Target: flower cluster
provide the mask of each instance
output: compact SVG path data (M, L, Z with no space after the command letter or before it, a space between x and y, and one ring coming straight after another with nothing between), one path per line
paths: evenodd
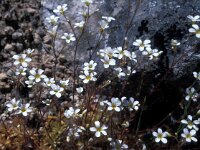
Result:
M198 38L200 38L200 29L198 25L196 23L200 21L200 16L199 15L193 16L189 15L188 17L192 22L192 26L193 27L189 28L189 32L193 34L196 34L194 35Z

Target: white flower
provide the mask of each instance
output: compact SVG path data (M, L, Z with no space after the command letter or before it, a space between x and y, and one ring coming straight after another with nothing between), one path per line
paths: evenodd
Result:
M59 14L64 15L64 13L68 8L67 9L67 4L62 4L64 5L58 5L56 9L52 11L55 13Z
M139 101L133 99L135 98L131 97L130 96L129 100L125 99L122 99L125 106L128 107L129 111L138 110L140 105Z
M47 31L51 36L55 37L55 36L57 32L58 26L57 25L55 26L49 30Z
M85 62L84 65L83 71L84 69L84 71L88 71L92 70L92 72L95 68L97 64L98 63L95 63L92 59L89 63Z
M77 93L82 93L83 91L83 87L78 87L80 88L76 88Z
M95 121L95 127L90 127L90 131L93 132L95 132L95 136L98 137L102 136L101 135L101 134L106 135L107 135L107 132L105 130L109 127L107 127L104 125L101 126L99 121Z
M108 108L108 110L114 110L118 112L120 112L121 108L121 100L120 102L119 98L113 98L115 97L111 98L111 102L107 102Z
M100 60L104 63L104 68L109 68L109 66L114 66L116 64L116 60L111 58L111 59L106 55L103 57L105 58Z
M32 68L32 70L30 70L30 74L31 74L28 78L30 79L28 80L33 80L37 83L41 81L42 77L43 79L46 78L46 75L43 75L44 70L40 69Z
M84 71L84 74L83 75L79 75L79 79L80 77L83 81L83 83L88 83L90 81L96 81L96 76L95 78L96 72L92 72L92 73L88 71Z
M30 104L28 102L27 104L23 104L20 106L18 114L22 114L23 116L27 116L28 114L28 113L32 112L32 108L30 108Z
M23 54L19 55L14 55L13 57L15 60L14 65L22 65L23 67L27 67L28 65L28 64L32 59L28 57L27 56L26 54Z
M92 2L93 4L93 0L81 0L81 2L85 3L88 7Z
M136 70L132 70L131 66L127 66L127 74L128 76L132 74L133 72L133 74L136 73Z
M15 98L13 99L8 103L5 105L8 107L8 111L10 111L10 112L14 110L16 110L20 107L19 106L20 101L17 101Z
M64 89L58 85L52 84L51 86L52 90L50 92L51 95L56 95L57 98L60 98L61 96L61 92L65 90Z
M118 78L124 77L126 75L123 71L122 68L118 67L118 68L113 69L116 70Z
M48 86L50 86L55 83L55 82L54 78L46 78L48 77L44 78L45 84Z
M143 55L147 55L149 58L149 60L153 60L158 58L162 53L162 51L158 51L157 49L152 49L149 47L147 47L145 51L142 52Z
M14 74L19 75L25 76L26 75L26 71L28 69L21 66L20 67L16 69L16 73Z
M52 15L48 18L46 18L47 21L53 25L57 24L59 17L54 16L56 15Z
M74 28L82 28L84 26L85 22L83 21L82 21L78 23L75 23Z
M31 55L35 50L36 49L32 49L28 48L25 52L27 55Z
M155 138L155 142L157 142L157 143L161 141L161 143L162 141L165 145L167 142L166 136L167 137L169 133L165 131L164 133L161 128L158 128L157 132L154 132L152 133Z
M104 19L108 22L111 22L113 20L114 22L115 18L112 17L102 16L102 19Z
M74 34L70 33L64 33L64 35L60 38L66 40L66 44L67 42L68 44L72 41L75 41L76 40L74 36Z
M129 60L134 60L132 61L137 62L136 56L137 57L135 53L136 52L132 52L129 58L131 59Z
M69 85L69 80L62 80L60 82L62 88L63 86L63 88Z
M193 72L193 76L198 80L200 80L200 71L199 73L195 72Z
M110 27L109 26L108 24L109 24L107 21L103 20L102 19L99 23L101 27L102 30L104 30Z
M196 125L200 124L199 120L194 120L193 122L193 117L190 115L188 115L187 118L187 120L181 120L181 123L186 124L189 129L193 129L192 128L196 130L197 132L198 128Z
M195 130L191 130L189 131L186 127L185 129L184 127L183 132L181 135L184 139L185 137L186 142L191 142L192 141L197 142L197 138L193 137L196 133L196 131Z
M111 47L107 47L103 49L101 49L100 48L99 53L102 58L105 58L103 57L108 56L110 58L114 57L118 57L118 54L115 53L115 49L114 51Z
M150 40L146 40L142 41L141 39L137 39L134 43L133 41L133 45L139 47L139 50L142 51L146 48L149 47L151 47L150 43L152 42Z
M34 80L28 80L24 82L26 83L28 88L31 88L34 84L35 86L35 84Z
M189 32L192 33L196 34L196 37L199 38L200 38L200 30L198 25L194 24L193 23L192 28L189 29Z
M194 23L198 21L200 21L200 16L198 15L194 16L188 15L187 18L188 18Z
M191 88L187 88L186 90L187 96L185 98L186 101L189 101L191 98L195 103L197 101L198 95L198 94L194 88L193 87Z
M78 116L77 115L80 111L80 109L75 109L72 107L68 108L70 109L65 110L64 115L64 116L68 118L74 117Z
M112 150L121 150L128 149L128 145L123 143L122 140L115 140L117 141L113 141L109 144L112 146Z
M171 44L172 48L173 48L180 45L181 43L176 40L172 39L171 42Z
M131 57L131 53L129 51L125 50L122 49L122 47L118 47L114 49L114 53L115 53L118 59L121 59L125 56L130 58Z

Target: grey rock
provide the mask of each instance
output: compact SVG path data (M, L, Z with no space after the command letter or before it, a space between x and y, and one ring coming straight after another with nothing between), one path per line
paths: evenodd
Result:
M13 51L14 50L14 46L11 44L6 44L4 48L5 51Z
M12 35L12 39L15 40L21 39L23 35L21 32L14 32Z

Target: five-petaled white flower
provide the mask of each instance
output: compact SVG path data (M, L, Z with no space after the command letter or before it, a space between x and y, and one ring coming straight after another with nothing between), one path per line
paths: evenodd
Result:
M194 101L195 103L197 101L198 95L198 94L194 88L193 87L191 88L187 88L186 90L187 96L185 98L186 101L189 101L190 99Z
M150 40L146 40L142 41L141 39L137 39L134 43L133 41L133 45L139 47L139 50L142 51L146 48L149 47L151 47L150 43L152 42Z
M95 63L92 59L89 63L85 62L84 65L84 66L83 70L86 71L93 71L97 65L97 63Z
M19 75L25 76L26 75L26 71L28 69L21 66L20 67L16 69L16 73L14 74Z
M189 129L195 129L197 132L198 128L199 127L195 126L200 124L199 120L193 120L193 117L190 115L188 115L187 118L187 120L183 119L185 120L181 120L181 123L186 124Z
M54 16L56 15L52 15L48 18L45 19L50 23L52 24L50 25L56 25L58 21L59 17Z
M58 85L52 84L51 86L52 90L50 92L51 95L56 95L57 98L60 98L61 96L61 92L65 91L64 90L64 88L63 88Z
M132 97L130 97L129 100L122 98L122 100L125 106L128 107L129 111L138 110L140 105L139 101L136 100Z
M19 55L14 55L13 57L15 60L14 65L22 65L23 67L27 67L28 65L28 64L32 59L28 57L27 56L26 54L23 54Z
M184 127L183 132L181 135L184 139L185 137L186 142L191 142L192 141L197 142L197 138L196 138L193 136L197 133L196 132L195 130L191 130L189 131L186 127L185 129Z
M101 30L104 30L110 27L109 26L108 24L109 24L107 21L103 20L101 20L100 22L99 20L100 27L101 25Z
M116 64L116 60L111 58L110 60L109 56L105 55L104 57L105 58L100 60L103 62L104 66L104 68L109 68L109 66L114 66Z
M68 108L70 109L65 110L64 115L66 118L76 117L80 111L80 109L75 109L72 107Z
M80 75L79 74L79 78L83 80L83 83L88 83L90 81L96 81L96 76L95 78L96 72L92 72L92 73L88 71L84 71L84 74Z
M30 79L28 80L33 80L37 83L41 81L42 77L43 79L46 78L46 75L43 75L44 70L40 69L32 68L32 70L30 70L30 74L31 74L28 78Z
M198 25L194 24L193 23L192 28L189 29L190 34L191 33L194 33L198 39L199 37L200 39L200 30Z
M152 133L155 138L155 142L157 142L157 143L161 141L161 143L162 141L165 145L167 142L166 136L167 137L169 133L165 131L164 133L161 128L158 128L157 132L154 132Z
M19 106L20 101L17 101L15 98L13 99L8 103L5 105L8 107L8 111L10 111L10 112L14 110L16 110L20 107Z
M119 98L113 98L115 97L111 98L111 102L107 102L108 108L108 110L114 110L118 112L120 112L121 108L121 100L120 102Z
M127 50L123 50L122 47L118 47L114 49L114 53L115 53L118 59L121 59L125 56L131 58L131 53Z
M58 5L56 9L52 11L55 13L59 14L64 15L64 13L68 8L67 9L67 4L62 4L64 5Z
M69 80L62 80L60 81L61 87L63 87L64 88L69 85Z
M88 6L94 1L92 0L82 0L80 1L84 3Z
M107 132L105 131L108 127L104 125L101 126L99 121L95 121L95 127L90 127L90 131L95 132L95 136L98 137L102 136L101 135L101 134L106 135L107 135Z
M126 76L126 75L123 71L121 67L117 67L119 68L114 68L114 69L117 73L118 78L121 78Z
M69 43L68 44L72 41L75 41L76 40L74 36L74 34L70 33L64 33L64 35L60 38L63 39L67 42L65 43Z
M48 86L50 86L55 83L55 82L54 78L46 78L48 77L44 78L45 84Z
M82 22L75 23L74 28L82 28L84 26L85 22L84 21L80 21Z
M28 104L22 104L19 108L18 114L22 114L23 116L27 116L28 114L28 113L32 112L32 108L30 107L30 103L26 103Z
M195 78L198 80L200 80L200 71L199 73L195 72L193 72L194 79Z
M142 52L143 55L147 55L149 58L149 60L153 60L158 58L158 55L159 57L162 53L162 51L158 51L157 49L152 49L149 47L147 47L145 51Z

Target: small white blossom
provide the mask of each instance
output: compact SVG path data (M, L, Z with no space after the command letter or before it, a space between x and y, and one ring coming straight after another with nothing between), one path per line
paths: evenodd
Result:
M28 78L30 79L28 80L33 80L37 83L41 81L41 79L47 78L46 77L46 75L43 75L44 70L40 69L32 68L32 70L30 70L30 74L31 74Z
M114 66L116 64L116 60L111 58L111 59L106 55L103 57L105 58L100 60L103 62L104 66L104 68L109 68L109 66Z
M65 91L64 90L64 88L63 88L58 85L52 84L51 86L52 90L50 91L50 95L56 95L57 98L60 98L61 96L61 92Z
M27 55L31 55L35 50L36 49L27 48L29 49L25 50L25 52Z
M117 141L113 141L109 144L112 146L112 150L121 150L128 149L128 145L122 142L122 140L115 140Z
M195 103L197 101L198 95L198 94L194 88L193 87L191 88L187 88L186 90L187 96L185 98L186 101L189 101L190 99L194 101Z
M133 41L133 45L139 47L139 50L142 51L146 48L149 47L151 47L150 43L152 42L150 40L146 40L142 41L141 39L137 39L134 43Z
M129 58L131 59L129 60L132 60L137 63L137 58L136 60L137 57L135 53L136 52L132 52Z
M25 76L26 75L26 71L28 69L21 66L20 67L16 69L16 73L14 74L19 75Z
M172 48L176 48L175 47L180 45L181 43L176 40L172 39L171 42L171 43Z
M110 27L109 26L108 24L109 24L107 21L103 20L102 19L99 23L101 27L102 30L104 30Z
M35 81L33 80L28 80L24 82L26 83L28 88L31 88L34 84L35 86Z
M200 21L200 16L198 15L194 16L188 15L187 18L188 18L194 23Z
M198 39L199 37L200 39L200 30L198 25L194 24L193 23L192 28L189 29L190 34L191 33L194 33Z
M95 63L92 59L89 63L85 62L84 65L84 66L83 70L86 71L93 71L97 65L97 63Z
M55 26L49 30L47 31L51 36L55 37L57 33L58 26L57 25Z
M82 93L83 91L83 87L80 87L76 88L77 93Z
M127 99L122 99L125 106L128 107L129 111L138 110L140 105L139 101L136 100L132 97L130 97L128 101Z
M185 137L186 142L193 142L191 141L197 142L197 138L196 138L193 136L197 133L196 132L195 130L191 130L189 131L186 127L185 129L184 127L183 132L181 135L184 139Z
M69 118L78 116L78 114L80 111L80 109L75 109L72 107L68 108L70 109L65 110L64 115L66 118Z
M63 39L67 42L65 43L69 43L68 44L72 41L75 41L76 40L74 36L74 34L70 33L64 33L64 35L60 38Z
M131 66L127 66L127 74L128 76L132 74L136 73L136 70L132 70Z
M108 108L108 110L114 110L118 112L120 112L121 108L121 100L120 102L119 98L113 98L115 97L111 98L111 102L107 102Z
M193 117L190 115L188 115L187 118L187 120L181 120L181 123L186 124L189 129L195 129L197 132L198 128L199 127L195 126L200 124L199 120L193 120Z
M69 8L67 8L67 4L62 4L64 5L58 5L56 9L53 10L53 12L59 14L64 15L65 11Z
M84 26L85 22L83 21L82 21L78 23L75 23L74 28L82 28Z
M198 80L200 80L200 71L199 73L195 72L193 72L194 79L195 78Z
M122 68L119 67L114 69L117 73L118 78L121 78L126 76L127 75L123 72Z
M101 134L106 135L107 135L107 132L105 130L109 127L107 127L104 125L101 126L99 121L95 121L95 127L90 127L90 131L93 132L95 132L95 136L98 137L102 136L101 135Z
M50 25L54 25L57 24L59 17L54 16L56 15L52 15L48 18L45 19L50 23L52 24Z
M142 52L143 55L147 55L149 58L149 60L154 60L155 59L156 60L162 53L162 51L158 51L157 49L152 49L149 47L147 48L146 49L146 50Z
M44 78L45 84L48 86L50 86L55 83L55 82L54 78Z
M92 72L92 73L88 71L84 71L84 74L80 75L79 74L79 79L80 77L83 81L83 83L89 83L89 81L96 81L97 80L95 76L96 74L96 72Z
M69 85L69 80L62 80L60 82L62 88L63 86L63 88Z
M118 59L121 59L125 56L130 58L131 57L131 53L127 50L123 50L122 47L118 47L114 49L114 53L115 53Z
M30 103L26 103L28 104L22 104L19 108L18 114L22 114L23 116L27 116L28 114L28 113L32 112L32 108L30 107Z
M16 110L20 107L19 106L20 101L17 101L15 98L13 99L8 103L5 105L8 107L8 111L10 111L10 112L14 110Z
M19 55L14 55L13 57L15 60L14 65L22 65L23 67L27 67L28 65L28 64L32 59L28 57L27 56L26 54L23 54Z
M158 128L157 132L154 132L152 133L155 138L155 142L157 142L157 143L161 141L161 143L162 141L165 145L167 142L166 136L167 137L169 133L165 131L164 133L161 128Z
M91 5L89 4L93 3L93 0L82 0L80 1L86 4L87 5Z

